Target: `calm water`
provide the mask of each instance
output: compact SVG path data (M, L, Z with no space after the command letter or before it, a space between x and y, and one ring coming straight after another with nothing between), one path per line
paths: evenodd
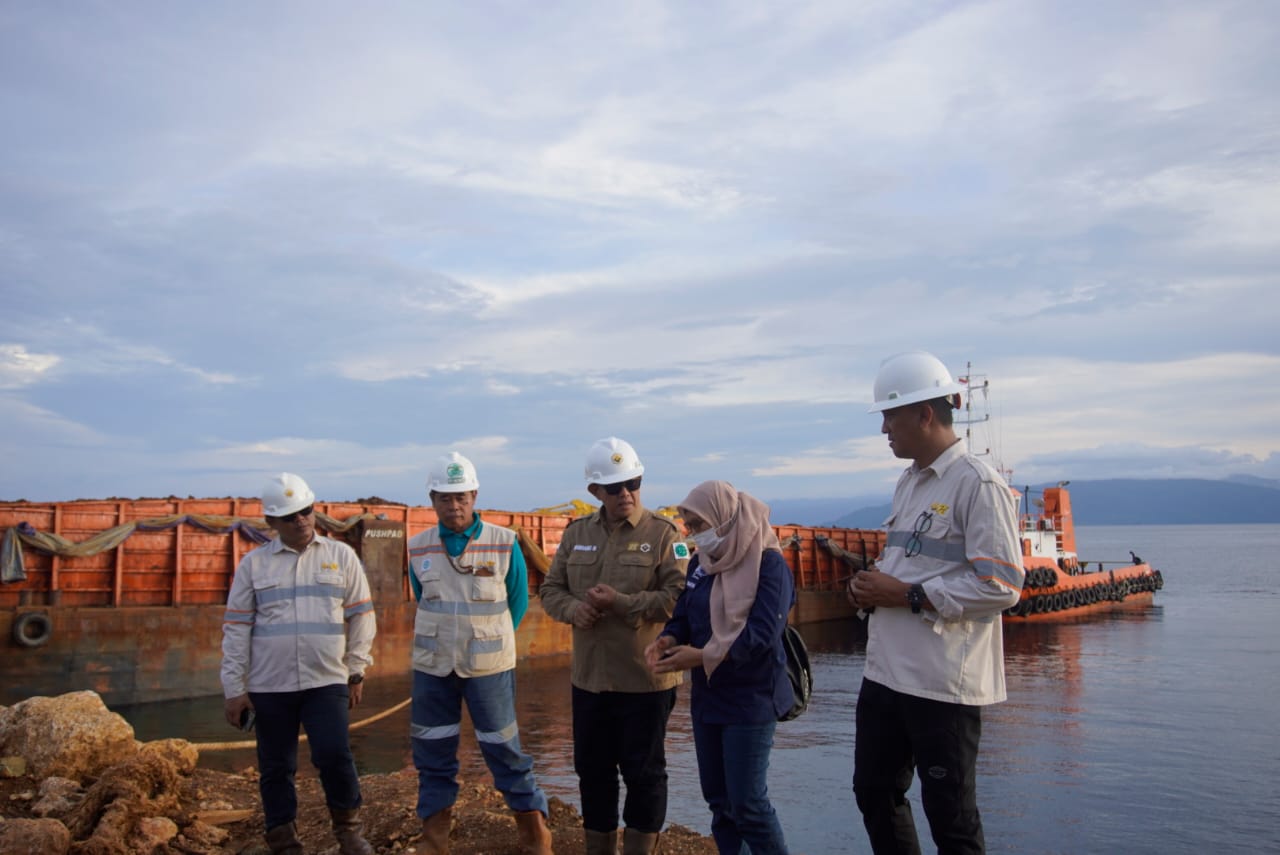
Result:
M1122 560L1131 548L1165 573L1166 585L1151 604L1077 622L1006 627L1009 702L986 709L978 788L990 851L1018 853L1280 853L1280 736L1280 619L1280 525L1180 527L1092 527L1077 532L1083 559ZM817 694L805 717L779 726L771 769L770 788L793 851L805 855L869 851L850 789L854 735L853 710L863 667L863 634L853 624L835 622L804 627L814 659ZM519 670L520 729L545 790L577 804L576 782L572 772L567 669L562 661ZM220 698L152 705L123 709L141 739L179 735L197 741L231 740L238 734L222 723ZM668 738L672 796L668 819L706 833L709 819L698 790L686 695L681 696ZM352 733L362 771L390 771L409 763L408 709ZM408 677L372 680L357 721L408 697ZM236 770L255 763L252 750L202 754L204 765ZM463 740L464 777L488 780L473 740ZM917 794L912 795L918 821L923 822Z

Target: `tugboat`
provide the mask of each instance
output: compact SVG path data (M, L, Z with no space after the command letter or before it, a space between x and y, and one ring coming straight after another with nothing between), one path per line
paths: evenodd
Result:
M1019 494L1024 509L1020 516L1020 538L1026 575L1021 600L1005 612L1006 619L1018 620L1075 615L1142 600L1151 601L1153 593L1163 587L1163 575L1131 551L1129 563L1112 562L1110 569L1102 562L1081 562L1077 555L1070 497L1065 482L1044 488L1042 498L1035 501L1036 511L1030 511L1029 488Z

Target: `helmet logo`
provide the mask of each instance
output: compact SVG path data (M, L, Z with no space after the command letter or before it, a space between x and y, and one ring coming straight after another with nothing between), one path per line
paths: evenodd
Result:
M446 473L449 483L459 483L465 480L463 467L457 463L450 463L446 469Z
M283 494L287 497L291 497L294 495L294 491L291 489L286 489Z
M615 465L619 465L623 462L623 458L622 454L614 452L610 459Z

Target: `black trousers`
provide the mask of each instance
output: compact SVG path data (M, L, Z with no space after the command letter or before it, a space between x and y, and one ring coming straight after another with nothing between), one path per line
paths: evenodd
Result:
M917 855L921 852L907 795L914 769L919 772L923 807L939 855L973 855L985 852L984 836L976 799L976 762L981 732L981 707L943 702L906 695L864 678L857 703L853 790L875 855Z
M572 704L575 770L578 776L584 829L605 832L616 830L619 820L619 772L626 789L622 817L627 827L646 833L661 831L666 818L668 777L666 772L665 739L667 722L676 700L676 689L639 693L607 692L594 693L573 687Z
M297 799L294 781L298 763L299 727L308 734L311 762L318 770L327 805L337 809L351 809L361 806L360 784L349 741L348 684L341 683L295 692L251 692L250 697L257 714L255 728L260 775L259 784L267 830L294 820L297 814Z

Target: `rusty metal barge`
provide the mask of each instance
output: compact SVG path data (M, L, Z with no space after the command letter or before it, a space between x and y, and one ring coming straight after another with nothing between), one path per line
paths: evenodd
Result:
M0 590L0 638L8 649L0 662L0 704L11 704L28 697L91 689L112 706L219 694L222 620L227 593L240 558L269 537L258 499L166 499L0 503L0 529L4 534ZM370 501L316 503L320 533L349 542L364 561L378 616L375 667L384 674L409 673L415 606L405 573L407 537L437 523L433 508ZM852 613L841 592L849 573L877 556L885 543L882 531L775 525L796 578L799 599L791 620L804 623L845 617ZM518 531L535 592L574 512L517 512L481 510L484 520ZM535 596L516 636L520 657L565 655L570 649L570 628L547 617Z

